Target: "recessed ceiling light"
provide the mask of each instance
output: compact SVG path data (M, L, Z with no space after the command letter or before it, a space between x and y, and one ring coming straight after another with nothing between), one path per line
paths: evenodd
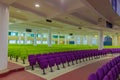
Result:
M35 4L35 7L38 8L41 6L39 4Z

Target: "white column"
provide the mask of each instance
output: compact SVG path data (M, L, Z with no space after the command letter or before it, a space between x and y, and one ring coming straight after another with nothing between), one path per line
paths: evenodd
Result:
M98 36L99 37L98 40L99 38L98 43L98 49L101 50L103 49L103 31L99 31Z
M112 42L113 45L116 46L118 45L118 35L114 35Z
M93 36L92 35L88 35L87 38L87 44L91 46L92 44L92 40Z
M7 69L7 65L8 61L7 59L8 55L8 31L9 17L9 13L8 6L1 4L0 5L0 71Z
M48 33L48 46L51 47L51 30L49 30Z
M77 35L75 35L74 38L75 45L77 45Z
M66 43L64 43L66 46L67 42L67 36L66 34L64 40L65 38L64 42Z
M60 43L60 34L58 34L58 46Z
M27 32L25 32L24 44L27 44Z
M34 35L34 46L38 45L37 44L36 40L37 36L36 32Z
M80 43L82 46L83 42L83 35L80 35Z
M42 45L43 43L43 34L41 34L41 38L40 39Z
M21 44L21 32L18 32L18 44Z
M99 41L98 35L95 35L94 37L96 40L96 45L98 45L98 39Z

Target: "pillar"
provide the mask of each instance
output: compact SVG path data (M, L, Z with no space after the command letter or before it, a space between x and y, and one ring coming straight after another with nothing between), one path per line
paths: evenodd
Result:
M27 32L25 33L24 44L27 44Z
M93 36L92 35L88 35L87 38L87 44L91 46L92 44L92 40Z
M60 34L58 34L58 46L60 43Z
M116 34L115 39L115 46L118 46L118 36Z
M99 39L98 40L98 49L101 50L103 49L103 31L99 31L98 34Z
M36 39L37 39L37 35L38 34L34 33L34 46L38 45L37 44Z
M48 46L51 47L51 30L48 30Z
M94 45L98 45L98 39L99 41L98 36L99 35L94 35L94 39L96 40L96 44Z
M18 35L18 44L21 44L21 32L19 32Z
M83 45L83 35L80 35L80 44Z
M65 38L64 43L66 46L67 44L67 36L66 34L64 40Z
M42 45L43 43L43 34L41 32L41 38L40 39Z
M112 44L115 46L119 45L118 44L118 35L114 35L112 40Z
M75 46L76 44L77 46L77 38L78 38L76 34L74 37Z
M8 31L9 17L9 13L8 6L1 4L0 5L0 71L7 69L7 67L8 59L7 61L8 55Z

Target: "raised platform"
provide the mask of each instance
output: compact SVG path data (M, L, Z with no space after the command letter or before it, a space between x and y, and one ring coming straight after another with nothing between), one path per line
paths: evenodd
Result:
M24 70L24 67L14 63L10 62L8 62L8 68L6 70L0 71L0 78L4 77L12 73Z
M26 71L24 67L17 64L16 63L8 62L8 69L0 72L0 80L45 80L45 79L35 75Z

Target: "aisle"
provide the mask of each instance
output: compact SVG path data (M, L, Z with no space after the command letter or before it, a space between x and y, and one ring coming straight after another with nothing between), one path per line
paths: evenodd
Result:
M81 68L79 68L75 70L60 76L52 80L88 80L88 77L91 73L96 71L97 69L110 60L111 59L105 59L107 60L98 61L94 63L90 64L88 64L88 65Z

